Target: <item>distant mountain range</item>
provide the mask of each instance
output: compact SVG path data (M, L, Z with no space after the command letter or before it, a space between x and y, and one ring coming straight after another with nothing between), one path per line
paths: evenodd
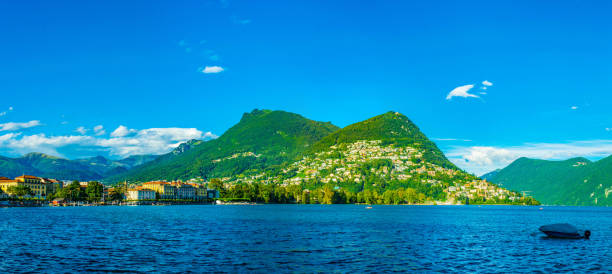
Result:
M528 191L528 194L545 204L556 205L585 205L612 206L612 156L593 162L585 158L574 158L562 161L552 161L523 158L518 159L505 168L481 176L508 189L518 191Z
M121 160L114 161L101 156L74 160L70 160L39 153L30 153L18 158L0 157L0 176L12 178L25 174L43 177L53 178L63 180L70 180L74 179L83 181L100 180L111 175L125 172L134 167L153 160L159 156L155 155L139 155L131 156Z

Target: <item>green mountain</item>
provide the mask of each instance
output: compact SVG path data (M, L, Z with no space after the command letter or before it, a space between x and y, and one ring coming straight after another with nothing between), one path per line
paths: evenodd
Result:
M376 116L367 120L350 125L327 136L313 146L311 151L315 152L320 151L327 150L332 146L343 143L351 143L361 140L378 140L382 141L382 145L407 146L424 151L423 159L428 162L438 165L445 168L457 169L455 165L450 162L432 141L428 139L410 119L402 114L390 111L384 114Z
M122 160L117 161L113 161L100 156L84 159L70 160L40 153L30 153L18 158L0 157L0 176L12 178L25 174L64 180L69 180L73 179L82 181L99 180L111 174L115 174L120 172L124 172L139 163L151 160L158 156L150 155L133 156Z
M199 177L207 179L225 177L243 173L247 170L262 169L292 161L313 144L339 128L328 122L319 122L307 119L300 115L283 111L255 110L250 113L245 113L239 122L217 139L206 141L193 140L178 147L173 151L158 158L148 163L116 176L109 177L105 181L114 182L124 180L139 181L161 179L171 180L176 179L187 179Z
M612 156L593 162L585 158L574 158L562 161L552 161L523 158L518 159L505 168L490 176L490 180L512 190L521 191L529 191L529 194L544 204L559 205L589 205L612 206Z
M295 114L282 111L256 110L250 113L245 113L239 122L217 139L208 141L192 140L179 146L173 151L150 162L118 175L106 178L107 182L187 179L198 178L207 180L220 189L224 198L283 203L303 201L322 203L364 202L373 203L464 203L468 200L472 203L531 203L536 202L482 180L457 168L444 155L406 116L396 112L389 112L340 129L330 123L316 122Z

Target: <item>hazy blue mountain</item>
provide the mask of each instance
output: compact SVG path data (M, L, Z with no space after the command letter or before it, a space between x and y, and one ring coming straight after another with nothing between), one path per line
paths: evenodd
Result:
M146 155L132 156L118 161L114 161L101 156L81 159L71 160L40 153L30 153L18 158L0 157L0 176L12 178L25 174L64 180L79 180L83 181L94 180L98 180L111 175L127 171L137 165L151 160L158 156L152 155Z

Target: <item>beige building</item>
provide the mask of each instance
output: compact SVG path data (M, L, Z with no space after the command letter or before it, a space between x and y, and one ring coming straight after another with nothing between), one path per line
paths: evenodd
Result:
M127 192L126 199L129 201L150 200L155 200L156 198L156 193L154 190L142 188L136 188L134 189L129 189Z
M47 195L47 184L43 182L41 178L33 176L27 175L22 175L12 180L5 177L0 177L0 188L5 194L12 195L9 191L9 187L24 186L29 187L33 194L32 197L44 199Z

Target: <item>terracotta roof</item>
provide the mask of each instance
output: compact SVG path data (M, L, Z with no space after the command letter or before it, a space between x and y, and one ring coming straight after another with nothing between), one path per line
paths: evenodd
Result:
M23 175L15 178L20 178L35 179L39 179L38 177L29 175Z
M8 177L4 177L0 176L0 180L9 180L9 178Z

